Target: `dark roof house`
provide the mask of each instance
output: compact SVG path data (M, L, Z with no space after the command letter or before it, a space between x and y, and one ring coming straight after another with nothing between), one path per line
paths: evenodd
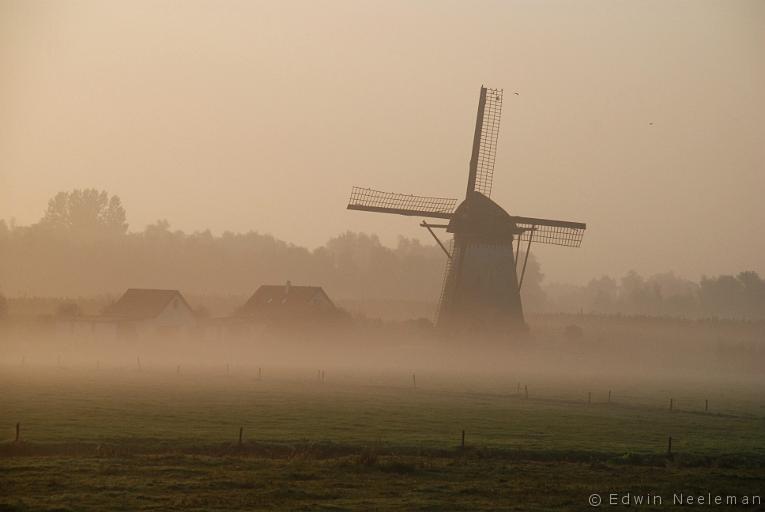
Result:
M238 311L237 316L247 318L261 320L267 323L278 323L327 320L337 318L339 311L331 300L321 287L313 286L294 286L289 281L284 285L262 285Z
M193 310L178 290L146 289L128 289L121 298L105 310L103 316L117 319L136 320L146 320L158 318L169 310L179 310L193 314Z
M164 337L185 333L190 334L197 326L196 318L193 310L178 290L141 289L128 289L119 300L104 311L103 319L116 325L118 337L127 338L158 335Z

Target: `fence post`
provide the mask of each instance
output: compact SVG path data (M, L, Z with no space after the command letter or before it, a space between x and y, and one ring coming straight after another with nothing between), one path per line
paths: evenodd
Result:
M528 390L528 386L526 385L524 385L525 391L525 399L528 399L529 397Z
M669 406L669 410L672 411L673 409L673 398L670 398Z
M705 401L705 412L708 412L709 406L709 401L707 398Z
M16 423L15 432L15 443L19 443L20 441L20 422L18 422Z
M241 425L239 431L238 446L240 446L241 448L242 444L243 432L243 428Z
M608 392L608 403L611 403L611 393L612 393L610 389Z
M461 448L464 449L465 447L465 430L462 430L461 437Z
M672 455L672 436L669 436L668 439L668 443L667 454L670 458Z
M416 388L416 376L413 372L412 377L412 383L414 388Z

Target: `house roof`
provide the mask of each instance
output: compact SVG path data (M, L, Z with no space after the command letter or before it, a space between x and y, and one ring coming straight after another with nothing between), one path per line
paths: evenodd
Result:
M334 305L325 292L322 287L312 286L276 285L261 285L240 310L239 315L249 316L265 310L278 310L282 311L293 310L302 310L314 304L317 299L326 301L334 310Z
M128 289L117 302L113 304L104 312L104 316L137 319L149 319L158 316L174 298L178 298L190 311L190 307L178 290L144 289Z

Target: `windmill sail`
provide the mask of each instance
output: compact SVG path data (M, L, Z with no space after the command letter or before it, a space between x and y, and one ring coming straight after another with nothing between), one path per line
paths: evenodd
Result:
M457 200L455 199L421 196L406 194L386 192L375 190L369 188L353 187L347 209L373 212L446 219L450 219L455 209Z
M480 95L474 137L473 147L470 164L470 170L467 191L468 196L472 191L477 191L488 197L491 196L495 160L502 107L503 89L488 89L482 86Z
M577 222L556 220L513 216L513 220L519 228L527 229L521 235L521 241L530 241L537 243L556 245L570 247L580 247L585 229L587 224Z

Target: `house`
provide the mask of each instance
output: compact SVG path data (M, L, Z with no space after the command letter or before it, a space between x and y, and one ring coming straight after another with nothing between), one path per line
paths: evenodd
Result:
M270 324L290 325L312 323L323 323L335 321L340 318L341 313L321 287L315 286L293 286L289 280L285 285L261 285L237 313L235 317Z
M196 319L193 311L181 293L177 290L145 289L128 289L119 299L105 310L99 321L115 324L117 337L129 337L153 335L159 335L164 336L182 334L189 334L196 325Z

